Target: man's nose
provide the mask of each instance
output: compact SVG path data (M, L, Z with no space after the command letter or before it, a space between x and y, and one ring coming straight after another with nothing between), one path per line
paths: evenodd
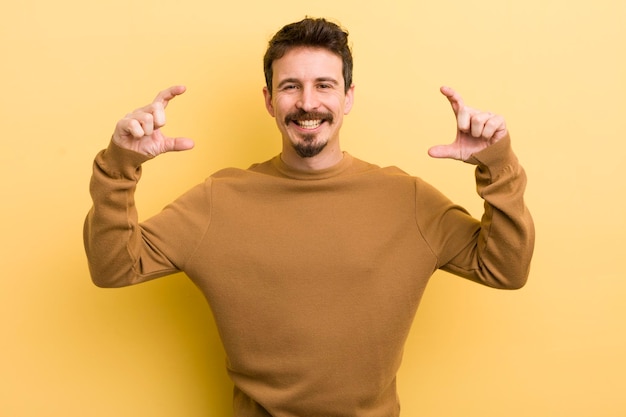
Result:
M320 104L319 100L315 91L313 88L306 88L306 87L301 90L300 96L296 104L296 107L305 111L310 111L315 110L319 108Z

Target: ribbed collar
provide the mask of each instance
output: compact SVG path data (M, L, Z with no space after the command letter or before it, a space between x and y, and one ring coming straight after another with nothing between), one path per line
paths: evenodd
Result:
M347 171L353 164L353 157L346 152L343 152L343 158L338 163L331 167L322 170L312 171L305 171L296 169L285 164L280 155L275 156L271 161L272 166L283 176L294 179L303 180L320 180L335 177Z

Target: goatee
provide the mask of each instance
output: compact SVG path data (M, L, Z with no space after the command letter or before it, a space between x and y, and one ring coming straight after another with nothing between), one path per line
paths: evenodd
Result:
M319 154L327 145L327 141L316 141L316 134L307 134L305 133L300 135L301 141L292 144L294 149L299 156L303 158L310 158ZM308 112L300 109L285 116L285 124L294 123L299 124L300 121L313 120L320 120L324 123L332 124L334 119L332 113L322 112Z
M315 139L315 135L304 135L301 142L295 143L293 144L293 148L300 157L305 158L310 158L315 156L319 154L327 145L327 141L317 142Z

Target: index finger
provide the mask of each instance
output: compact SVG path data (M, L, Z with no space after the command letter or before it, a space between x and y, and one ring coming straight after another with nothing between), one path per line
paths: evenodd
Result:
M157 95L153 101L155 103L162 104L163 108L167 107L169 101L177 96L182 94L186 91L186 87L181 85L173 86L167 89L162 91Z
M458 114L460 109L462 109L465 105L463 100L460 94L451 88L443 85L440 89L441 93L447 98L450 103L455 114Z

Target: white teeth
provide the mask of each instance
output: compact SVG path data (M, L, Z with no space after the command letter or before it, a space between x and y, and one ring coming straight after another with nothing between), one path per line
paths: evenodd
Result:
M321 124L322 120L301 120L297 122L299 126L305 129L313 129L317 128Z

